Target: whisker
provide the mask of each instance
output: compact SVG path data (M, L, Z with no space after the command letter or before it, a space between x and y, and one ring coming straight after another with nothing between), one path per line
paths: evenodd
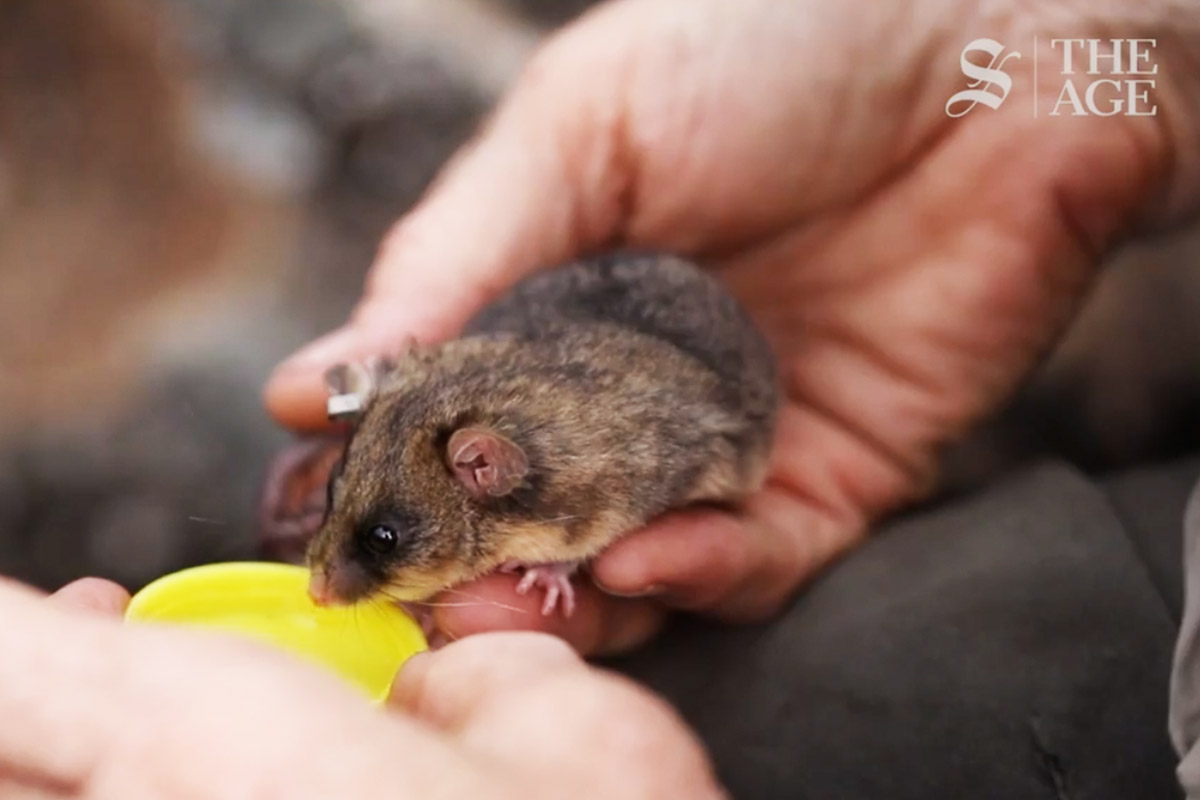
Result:
M445 603L439 603L421 602L412 604L432 608L464 608L486 606L496 606L507 610L520 611L524 610L493 601L481 601L479 602Z
M470 600L474 600L483 603L491 603L499 605L502 607L508 608L510 607L499 603L497 601L487 600L486 598L470 593L460 589L447 588L442 591L448 594L460 595Z
M484 601L485 598L475 594L470 593L464 590L452 587L447 587L442 590L443 593L461 595L469 599Z
M380 594L394 602L416 606L431 608L448 608L495 607L523 614L528 614L527 610L496 601L470 595L464 592L459 592L476 602L450 603L439 603L428 601L403 600L385 591Z
M361 612L369 611L384 615L386 623L393 626L391 631L395 633L396 627L393 620L385 614L385 611L382 605L386 600L382 597L376 597L354 605L355 612L352 614L357 630L361 632L362 621L358 614ZM389 597L386 599L394 599Z

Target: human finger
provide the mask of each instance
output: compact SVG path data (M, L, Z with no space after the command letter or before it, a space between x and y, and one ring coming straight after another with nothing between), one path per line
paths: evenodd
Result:
M583 575L574 578L576 606L570 617L557 610L549 615L541 613L542 597L536 592L525 595L516 593L517 578L511 575L493 574L445 592L432 602L437 629L453 640L490 631L508 630L547 633L564 640L580 653L590 656L609 655L632 649L653 637L665 623L668 612L648 598L620 598L607 595L600 591Z
M47 598L50 602L62 608L94 612L107 616L119 616L123 614L130 599L130 593L116 583L98 578L88 577L77 580L62 587Z

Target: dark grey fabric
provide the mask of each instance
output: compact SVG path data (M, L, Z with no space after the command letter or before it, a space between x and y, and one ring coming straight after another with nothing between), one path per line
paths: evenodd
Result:
M1040 465L980 495L896 521L816 583L775 622L754 628L724 628L685 618L646 651L611 664L670 698L704 739L735 798L812 798L822 800L958 800L962 799L1150 800L1181 797L1167 727L1168 685L1177 630L1182 509L1200 464L1191 460L1095 483L1064 465Z
M1200 459L1190 459L1164 467L1145 469L1112 477L1102 483L1118 516L1146 565L1151 577L1163 596L1163 601L1177 623L1183 604L1183 571L1181 567L1181 536L1185 508L1200 473Z

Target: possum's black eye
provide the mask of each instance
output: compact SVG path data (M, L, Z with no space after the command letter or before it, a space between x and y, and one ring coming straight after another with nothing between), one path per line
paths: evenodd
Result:
M393 527L386 525L375 525L364 528L359 534L359 541L363 548L374 555L383 556L392 553L396 548L400 539L400 535Z
M353 542L353 551L368 564L373 563L379 565L399 557L405 552L418 531L418 519L408 514L392 509L372 514L365 518L354 531Z

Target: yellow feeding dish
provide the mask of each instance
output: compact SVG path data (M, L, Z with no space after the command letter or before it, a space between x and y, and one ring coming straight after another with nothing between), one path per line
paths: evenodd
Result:
M133 597L124 616L129 621L170 623L220 629L268 642L330 669L366 692L374 702L384 702L399 668L414 654L427 649L426 639L415 620L395 605L383 602L347 607L317 607L307 595L308 571L302 567L272 563L243 562L206 565L184 570L153 581Z

